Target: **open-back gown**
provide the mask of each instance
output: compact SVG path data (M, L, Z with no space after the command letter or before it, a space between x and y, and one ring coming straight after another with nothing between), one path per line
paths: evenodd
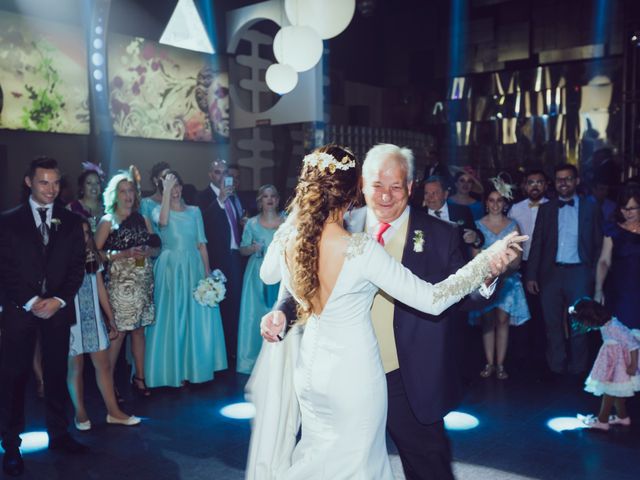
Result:
M422 311L436 315L478 288L488 274L490 254L505 247L499 242L443 282L433 285L420 279L395 260L377 243L366 234L352 234L345 239L345 260L334 287L322 312L309 318L305 326L293 371L293 387L301 416L302 429L300 439L290 456L267 453L261 443L278 442L277 432L256 432L255 427L269 428L256 417L246 478L286 480L307 480L314 479L393 480L385 440L387 401L386 381L370 316L372 301L379 288L400 301ZM264 259L260 275L265 283L281 282L292 293L291 278L285 259L286 243L296 235L294 228L286 224L278 231ZM259 392L252 392L252 401L257 404L257 415L264 415ZM267 357L269 348L281 348L281 344L265 344L260 355ZM254 374L267 376L269 370L257 367ZM262 379L252 379L252 385L259 385Z

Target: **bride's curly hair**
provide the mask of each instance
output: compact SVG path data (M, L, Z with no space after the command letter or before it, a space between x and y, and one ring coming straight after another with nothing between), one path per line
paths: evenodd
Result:
M294 261L292 286L297 297L300 301L298 307L298 321L303 324L312 312L312 299L319 289L318 266L320 237L326 222L331 215L343 209L349 209L361 203L361 166L354 154L344 147L331 144L319 147L310 154L323 153L331 156L338 162L353 162L354 166L346 169L332 168L316 164L304 163L290 208L295 216L297 232L292 252Z

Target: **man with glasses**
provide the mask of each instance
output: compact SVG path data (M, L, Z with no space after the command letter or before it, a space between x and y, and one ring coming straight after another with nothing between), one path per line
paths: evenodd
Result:
M507 216L516 221L522 234L529 236L529 240L523 243L523 254L520 269L522 276L526 278L527 265L537 216L540 206L546 203L549 199L545 196L548 185L548 178L542 170L530 170L525 177L523 190L527 197L523 201L513 204ZM539 295L533 295L525 290L525 294L531 315L531 321L516 330L513 340L521 344L521 348L514 349L520 353L522 361L529 362L535 366L544 365L545 338L545 331Z
M603 239L601 215L597 205L577 195L576 191L580 181L576 167L569 164L562 164L555 168L554 182L558 196L539 207L528 257L526 275L527 290L533 295L540 295L547 339L547 362L552 373L581 375L586 372L588 365L587 339L584 334L573 332L566 322L566 309L580 297L592 294L595 280L595 270L600 253Z

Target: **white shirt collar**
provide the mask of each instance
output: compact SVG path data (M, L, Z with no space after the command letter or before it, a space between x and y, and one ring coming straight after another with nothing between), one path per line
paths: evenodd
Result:
M210 187L214 193L218 196L220 195L220 188L216 186L216 185L211 182L210 185Z
M379 222L371 208L367 207L366 228L367 233L374 234L380 222ZM403 224L407 219L409 215L410 211L410 207L408 204L401 215L390 223L390 230L395 233ZM385 233L385 239L387 236Z
M32 210L37 212L37 209L42 208L47 208L48 212L52 210L53 208L53 203L45 205L41 205L34 201L31 195L29 197L29 203L31 207Z
M440 209L438 209L441 213L441 217L439 218L447 219L448 221L449 217L448 203L445 201L443 205ZM428 209L428 213L433 216L438 216L436 215L435 214L436 210L430 209Z

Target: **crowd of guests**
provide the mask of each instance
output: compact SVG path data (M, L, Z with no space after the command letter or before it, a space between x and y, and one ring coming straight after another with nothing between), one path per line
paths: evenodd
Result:
M89 353L107 412L107 423L131 426L142 420L121 410L119 393L114 386L114 369L126 338L130 336L131 384L142 397L149 397L153 388L211 381L216 371L232 368L250 374L261 346L259 320L272 309L279 287L263 285L259 276L263 256L284 218L280 208L280 196L274 185L262 185L256 195L255 216L250 217L238 194L239 170L218 159L211 163L208 174L210 183L201 193L184 184L179 173L162 161L150 170L152 194L140 199L139 173L134 167L106 179L99 168L89 163L78 179L78 197L63 208L57 203L60 175L55 159L35 159L24 179L31 193L27 204L3 216L0 252L3 314L0 365L0 383L11 386L0 395L5 461L13 471L21 470L17 435L24 423L23 407L14 403L11 391L23 391L32 363L45 394L51 446L79 452L84 448L66 433L61 380L70 394L75 411L74 424L79 431L92 428L83 400L83 355ZM513 230L529 236L520 260L499 281L493 295L466 315L470 324L481 326L485 363L479 370L480 377L507 379L506 361L510 327L532 323L528 331L531 353L544 352L550 376L587 375L590 357L586 332L572 327L566 309L578 299L591 295L625 326L639 330L640 246L640 185L631 182L620 187L617 203L609 199L600 186L593 185L590 197L579 194L580 178L573 164L557 165L551 180L542 170L527 171L518 187L506 176L497 176L483 183L471 169L429 175L413 188L413 207L458 228L462 257L467 260ZM226 276L226 297L217 307L205 307L192 297L198 282L219 268ZM32 318L55 318L67 327L54 334ZM22 270L45 274L15 282ZM17 225L26 219L35 225L32 233ZM11 321L29 315L16 332ZM21 360L9 367L6 360L18 352ZM60 296L46 297L52 291L62 292Z

